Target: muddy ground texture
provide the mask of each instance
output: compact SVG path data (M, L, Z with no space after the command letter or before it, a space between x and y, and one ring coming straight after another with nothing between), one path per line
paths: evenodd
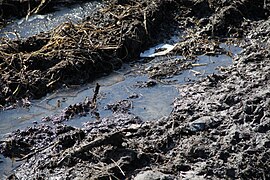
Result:
M117 1L96 13L98 18L90 17L84 24L77 25L69 23L62 25L52 32L23 40L2 42L1 47L2 60L1 69L3 75L1 81L3 105L11 101L5 99L11 97L17 99L27 94L31 97L39 97L62 84L72 84L74 79L82 78L86 81L96 73L109 72L125 61L138 57L139 52L154 41L149 41L165 19L164 13L176 21L181 28L187 28L184 40L180 42L173 52L191 59L201 54L220 54L220 50L216 44L226 41L237 41L244 50L241 54L233 58L234 63L230 68L222 68L222 74L214 74L194 84L179 85L180 97L175 100L172 113L167 117L154 122L142 122L136 115L129 113L130 101L122 101L110 106L113 116L89 122L79 129L58 123L53 126L46 124L38 124L27 129L14 132L1 141L0 150L3 155L22 161L22 165L8 178L29 179L39 178L80 179L185 179L270 179L270 59L270 30L269 5L262 1L254 2L250 0L238 1L141 1L136 3L132 1ZM99 16L104 19L104 23L98 23ZM22 74L16 76L14 69ZM46 92L39 94L40 88ZM80 40L76 42L78 35ZM95 104L94 99L90 103Z

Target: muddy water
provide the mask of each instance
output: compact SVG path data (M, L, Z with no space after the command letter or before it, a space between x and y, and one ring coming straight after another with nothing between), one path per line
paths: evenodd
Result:
M20 128L31 126L35 123L40 123L43 116L53 116L61 113L64 108L72 104L83 102L86 97L92 97L95 86L98 82L101 86L98 98L98 110L101 118L109 116L112 112L105 107L109 104L115 103L121 100L132 100L132 107L129 111L138 116L143 120L154 120L159 118L168 116L172 110L172 102L178 95L177 86L180 84L193 82L212 73L219 73L216 67L223 66L227 66L232 64L232 58L226 55L220 55L218 56L199 56L197 61L194 63L203 64L205 66L198 66L184 71L180 74L169 79L175 83L167 85L158 82L153 86L143 87L148 82L156 82L150 79L146 74L140 73L138 70L158 62L156 59L146 63L140 61L130 64L125 64L120 70L116 71L109 75L98 79L94 82L86 85L61 90L50 95L40 100L34 100L29 108L19 108L12 110L4 111L0 111L0 139L8 133ZM10 173L18 164L10 159L6 158L0 156L0 174ZM82 127L84 122L95 120L95 117L92 118L90 114L84 117L77 117L63 123L77 127ZM242 49L234 46L229 46L222 44L222 48L226 48L234 55L238 54Z
M168 79L174 83L167 85L148 78L146 74L137 72L139 70L152 65L160 61L158 58L154 58L152 61L145 63L141 61L129 64L125 64L120 70L116 71L109 75L98 79L94 82L83 86L72 87L60 90L40 100L31 101L31 106L28 108L21 108L5 111L0 111L0 140L7 134L19 128L24 128L32 125L36 123L41 123L44 116L53 116L61 113L64 108L72 104L83 102L86 97L92 97L96 82L99 83L101 86L98 98L98 111L101 118L109 116L112 112L105 107L108 105L123 100L127 99L132 101L132 107L129 112L138 116L143 120L153 120L168 116L172 109L172 103L175 97L179 97L177 87L180 84L193 82L212 73L218 73L217 67L222 66L227 66L232 64L232 58L226 55L221 55L217 56L199 56L196 63L206 65L194 67L190 70L185 70L180 74ZM1 30L0 34L12 38L17 37L12 33L7 33L16 31L22 37L27 37L38 33L42 31L46 31L56 26L60 23L72 19L72 21L79 21L85 16L90 15L94 8L97 8L102 5L96 2L92 2L63 9L47 15L38 15L31 17L27 21L23 19L16 21L12 24ZM10 159L0 156L0 179L6 173L10 172L18 165ZM90 114L84 117L77 117L63 123L78 127L82 126L84 122L95 120ZM239 53L242 49L234 46L222 44L221 47L235 55ZM150 82L155 82L156 84L152 86L142 86ZM178 35L176 38L175 41L179 41ZM172 44L176 42L169 41Z
M168 116L172 109L172 103L174 98L178 96L177 85L194 81L213 73L218 73L217 67L222 66L229 66L232 62L232 58L226 55L221 55L217 56L199 56L196 63L200 64L204 64L204 66L198 66L184 72L169 79L175 83L168 85L157 82L148 78L148 76L137 71L143 66L146 67L155 63L155 59L147 63L137 62L130 64L126 64L119 70L114 72L108 76L103 77L90 84L75 87L58 91L40 100L32 101L30 108L21 108L5 111L0 111L0 138L5 134L17 129L41 122L42 117L60 114L63 109L71 104L83 102L86 97L92 98L95 85L98 82L101 86L98 98L98 110L101 118L109 116L112 112L105 107L108 105L123 100L130 99L133 103L130 111L144 120L154 120L164 116ZM94 117L89 116L83 117L78 117L64 123L71 124L78 127L82 126L82 123L90 120L94 120ZM232 46L225 46L234 54L239 53L242 49ZM156 82L156 85L148 87L143 87L150 81Z
M27 18L16 19L11 23L4 28L0 30L0 37L5 37L13 39L18 37L21 38L29 37L39 33L48 31L56 27L60 24L64 22L70 21L75 23L84 19L85 17L90 16L95 11L103 5L98 1L92 1L86 3L78 4L67 7L60 6L62 5L60 4L57 8L56 6L56 11L43 15L39 14L33 15L26 19Z
M126 73L131 70L131 66L127 65L119 71L115 72L108 76L99 79L92 83L85 86L72 89L61 90L61 91L54 93L43 99L38 101L33 101L31 107L27 109L25 108L20 108L12 110L0 112L1 121L0 128L1 136L18 128L22 128L31 125L32 123L41 122L42 117L47 116L52 116L61 113L61 110L71 104L83 102L86 97L92 97L94 87L97 81L101 86L98 98L98 111L100 114L101 118L110 115L112 112L106 108L106 105L114 103L121 100L128 99L132 96L136 95L136 99L132 99L133 103L133 108L129 111L139 116L144 120L151 120L159 118L168 114L171 110L171 104L178 93L174 87L157 84L156 86L143 88L139 86L149 80L146 75L137 75L133 72ZM95 118L90 116L75 118L65 123L67 123L79 127L85 122Z

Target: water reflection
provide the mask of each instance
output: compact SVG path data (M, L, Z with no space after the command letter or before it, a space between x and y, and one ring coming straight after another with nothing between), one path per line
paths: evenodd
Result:
M98 111L101 118L106 117L113 113L105 108L107 104L111 104L132 97L132 109L129 111L144 120L153 120L168 116L172 109L172 103L175 97L178 97L177 85L185 83L195 81L208 75L214 73L218 73L217 67L222 66L227 66L233 63L231 56L223 55L219 55L217 56L199 56L197 61L194 63L202 65L184 71L177 75L174 76L169 80L175 82L170 84L157 83L152 86L146 87L142 87L141 84L151 81L147 75L139 72L140 66L146 67L161 61L161 59L154 59L148 63L137 62L135 66L130 66L133 64L125 64L120 70L116 71L109 75L98 79L94 82L83 86L79 86L68 89L59 90L58 92L53 93L42 99L33 101L31 105L28 109L24 108L19 108L6 111L0 111L0 140L6 134L19 128L23 128L41 122L42 117L60 114L63 109L71 104L79 103L84 101L86 97L92 97L94 92L95 84L98 82L101 86L98 98ZM95 119L96 118L89 115L82 117L77 117L64 123L77 127L81 127L84 122ZM0 157L0 174L6 172L11 172L13 167L10 159ZM223 46L231 51L233 56L237 55L242 49L233 46L223 45Z
M92 2L88 2L71 6L69 7L65 7L59 6L55 12L49 13L44 15L40 15L38 14L30 16L28 19L24 18L16 20L12 23L8 25L4 28L0 30L0 36L2 37L6 37L11 39L15 39L18 35L20 38L24 38L32 36L38 34L42 32L46 32L56 27L60 24L69 21L71 21L75 23L82 20L86 17L91 15L94 11L102 6L102 4L98 1L90 1Z
M41 122L42 117L60 114L63 109L71 104L79 103L84 101L86 97L92 97L94 88L97 81L101 86L98 101L98 108L101 118L109 115L113 113L105 108L107 104L111 104L121 100L126 99L135 94L136 98L132 99L133 103L133 108L129 111L145 120L152 120L160 118L164 116L168 116L171 111L174 98L178 96L177 85L198 80L199 79L213 73L218 73L217 67L222 66L227 66L232 64L232 57L225 55L221 55L217 56L199 56L195 64L201 64L204 66L196 66L191 69L183 71L181 74L173 76L173 77L169 79L175 83L167 85L160 83L152 87L139 87L140 83L147 82L150 80L147 75L137 72L141 65L145 67L157 62L154 58L152 61L146 63L138 62L136 68L132 67L128 64L124 65L121 69L109 75L98 79L94 82L83 86L79 86L75 88L61 90L50 95L40 100L33 101L31 106L29 109L21 108L0 112L0 138L5 134L13 131L19 128L23 128L30 125L34 122ZM72 125L79 127L85 122L95 118L89 116L84 117L78 117L66 122ZM226 48L230 48L234 55L240 52L241 48L230 46L226 46Z

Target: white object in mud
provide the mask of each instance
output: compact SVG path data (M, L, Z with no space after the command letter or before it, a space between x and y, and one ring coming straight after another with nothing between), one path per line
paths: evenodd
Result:
M160 44L156 46L151 48L148 50L147 50L140 54L140 57L143 58L151 57L162 56L167 54L171 51L173 50L176 45L177 44L172 45L168 44Z

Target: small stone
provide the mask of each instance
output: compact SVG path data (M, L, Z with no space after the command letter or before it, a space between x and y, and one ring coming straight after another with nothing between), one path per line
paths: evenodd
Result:
M145 171L138 174L137 175L134 179L135 180L171 180L175 179L175 177L171 175L165 174L158 171L147 170L149 171Z
M214 120L214 118L210 116L204 116L197 119L189 124L189 130L194 131L192 132L203 131L208 128L215 127L218 125L219 125L219 121Z
M135 93L131 94L128 98L130 99L134 99L139 98L139 95Z

